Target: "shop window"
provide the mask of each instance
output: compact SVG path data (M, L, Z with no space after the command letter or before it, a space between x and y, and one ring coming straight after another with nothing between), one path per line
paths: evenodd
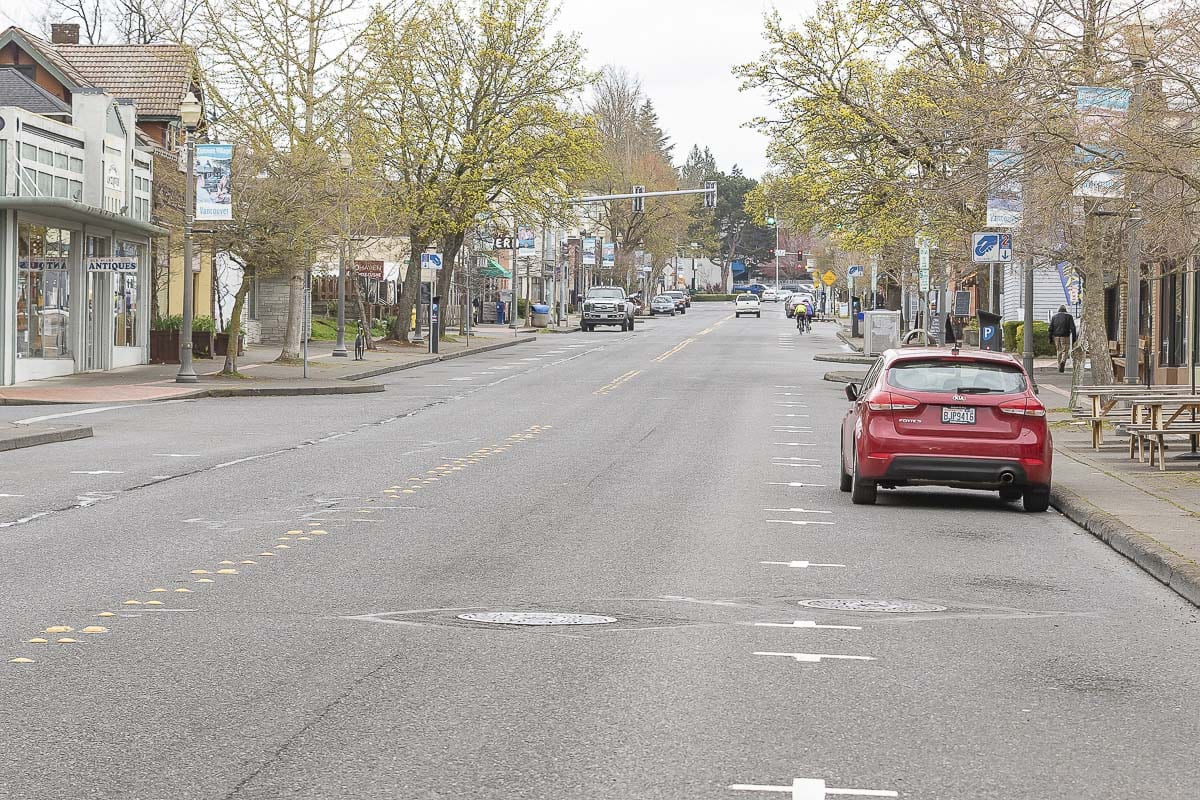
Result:
M17 358L70 358L71 325L69 306L69 276L68 263L72 233L66 230L23 224L18 227L18 274L16 298Z
M64 170L68 169L68 158L66 154L60 153L54 153L54 167L58 169Z
M69 198L78 202L82 202L82 182L73 180L69 182Z
M69 160L69 170L76 173L83 173L83 163L82 159L71 157Z
M1186 365L1185 339L1186 296L1184 277L1179 271L1163 275L1159 280L1160 298L1160 310L1159 326L1161 334L1158 357L1160 365L1176 367Z
M53 176L48 173L39 172L37 175L37 188L39 196L48 197L53 195Z
M113 274L114 298L114 329L113 342L115 346L137 346L141 344L137 322L140 309L140 300L138 292L138 273L121 271ZM140 265L142 258L143 246L132 243L117 241L114 255L136 258Z
M38 148L38 160L40 164L48 166L53 166L53 152L48 150Z
M68 180L62 177L54 176L53 181L53 194L55 197L66 198L70 198L69 191Z
M37 161L37 148L33 145L26 143L22 143L21 148L21 157L23 161L27 161L33 163Z

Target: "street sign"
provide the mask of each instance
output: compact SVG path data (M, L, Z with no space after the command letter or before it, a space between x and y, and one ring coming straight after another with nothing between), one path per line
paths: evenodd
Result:
M380 260L360 260L356 259L353 263L353 271L360 276L376 280L383 280L384 276L384 261Z
M959 290L955 292L954 299L953 312L954 316L963 317L970 315L971 301L971 292Z
M517 239L513 236L497 236L493 238L493 249L498 250L514 249L517 245Z
M787 255L786 249L775 249L774 253L776 257L782 257Z
M835 274L831 270L827 270L821 277L821 279L827 286L831 286L835 283L837 279Z
M921 292L929 292L930 278L929 274L930 268L929 248L926 246L922 246L919 251L919 287Z
M848 275L851 279L864 277L865 273L865 267L862 265L850 265L848 269Z
M707 181L705 184L705 192L703 198L703 206L707 209L714 209L716 206L716 197L717 183L714 181Z
M972 260L976 263L1009 263L1012 259L1012 234L996 232L975 232L972 238Z
M634 197L632 203L632 211L635 213L644 213L645 199L641 197ZM633 188L633 194L644 194L646 190L645 186L641 185L635 185Z
M436 270L441 270L443 261L441 253L423 253L421 256L421 264L422 268Z

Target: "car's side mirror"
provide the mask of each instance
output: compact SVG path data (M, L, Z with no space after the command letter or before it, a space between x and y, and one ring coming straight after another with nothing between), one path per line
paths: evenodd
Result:
M847 383L844 389L847 399L853 402L857 400L859 396L859 385L852 383Z

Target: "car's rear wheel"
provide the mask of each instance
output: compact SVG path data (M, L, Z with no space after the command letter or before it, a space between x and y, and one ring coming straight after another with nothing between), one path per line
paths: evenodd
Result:
M1023 493L1021 489L1013 487L1007 487L999 489L999 496L1002 501L1009 502L1016 500L1022 497Z
M855 461L851 478L851 499L853 504L870 505L875 504L877 497L877 483L862 478L857 463L857 455L855 455Z
M1048 487L1038 487L1025 490L1023 494L1022 502L1024 511L1029 512L1044 512L1049 508L1050 498L1050 491Z

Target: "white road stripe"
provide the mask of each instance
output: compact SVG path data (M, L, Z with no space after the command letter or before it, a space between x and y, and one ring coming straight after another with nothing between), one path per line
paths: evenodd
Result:
M767 519L767 523L788 524L797 526L818 525L833 525L836 523L829 521L818 521L796 520L785 520Z
M780 561L760 561L760 565L780 565L795 568L824 567L845 567L845 564L825 563L815 563L807 561L792 561L788 562Z
M770 627L803 628L853 630L862 630L861 626L833 625L818 624L814 621L808 620L799 620L789 623L755 622L753 626Z
M180 403L196 402L196 398L168 400L138 403L132 403L109 406L104 406L29 418L14 421L13 424L22 425L34 424L48 420L99 413L107 411L146 406L159 406Z
M752 654L763 656L776 656L789 657L799 662L812 663L818 663L825 659L838 660L852 660L869 661L878 660L872 657L849 655L825 654L798 653L766 651L756 651Z
M794 488L802 488L806 487L811 488L826 488L826 485L797 482L768 482L767 485L776 486L782 486Z
M832 514L832 511L820 510L811 510L795 507L791 507L789 508L765 508L764 511L769 512L794 513L828 514Z

